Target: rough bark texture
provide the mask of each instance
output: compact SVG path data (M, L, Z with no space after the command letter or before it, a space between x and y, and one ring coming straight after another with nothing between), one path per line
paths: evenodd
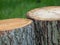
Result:
M38 8L28 11L30 12L27 12L27 18L32 19L34 23L35 27L35 35L36 41L36 45L60 45L60 6L50 6L46 7Z
M32 23L24 27L15 29L13 30L7 31L9 30L5 31L0 31L0 45L35 45L35 38L34 29L34 25ZM7 26L7 28L8 28L8 27Z
M34 23L35 27L35 33L36 45L60 45L60 21L41 21L32 19ZM32 18L26 17L30 19Z

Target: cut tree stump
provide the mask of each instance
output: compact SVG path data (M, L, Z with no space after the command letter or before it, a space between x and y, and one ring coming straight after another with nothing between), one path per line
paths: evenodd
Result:
M60 45L60 6L48 6L50 7L37 8L32 10L27 13L27 18L31 19L32 20L33 20L35 27L35 33L36 37L35 35L36 41L36 45Z
M28 19L14 18L15 19L10 19L0 20L0 45L35 45L35 39L34 28L33 21Z

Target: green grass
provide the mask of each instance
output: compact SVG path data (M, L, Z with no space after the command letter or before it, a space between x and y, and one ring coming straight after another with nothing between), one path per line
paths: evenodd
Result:
M35 8L46 6L50 6L53 5L51 6L56 5L60 5L60 1L56 0L41 0L41 2L39 3L36 2L36 0L28 0L30 1L26 0L0 0L0 19L15 18L25 18L26 17L26 13L30 10L34 9Z

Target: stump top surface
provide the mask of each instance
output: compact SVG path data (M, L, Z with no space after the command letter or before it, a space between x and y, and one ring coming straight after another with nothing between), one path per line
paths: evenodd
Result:
M21 28L30 24L32 21L28 19L24 19L18 18L13 18L15 19L10 19L0 20L0 31L13 30L11 29Z
M28 17L36 20L40 20L44 21L47 20L45 21L50 21L54 20L52 21L56 20L60 20L60 6L49 6L47 7L37 8L32 10L27 13L27 15Z

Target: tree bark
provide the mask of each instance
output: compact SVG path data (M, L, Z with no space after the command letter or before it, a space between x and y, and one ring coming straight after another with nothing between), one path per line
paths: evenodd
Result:
M36 45L60 45L60 21L45 21L33 20L35 28L35 35L36 41ZM29 19L30 19L30 18L29 17Z
M56 6L55 8L53 5L52 7L37 8L37 9L32 10L27 13L27 18L33 20L34 23L34 26L35 26L35 39L36 39L36 45L60 45L60 18L58 18L60 16L59 13L58 13L59 11L58 11L60 7L58 7ZM53 15L56 14L55 16L58 15L58 17L55 18L54 17L52 18ZM51 18L48 18L50 15L51 14L52 15ZM39 13L38 11L40 11ZM47 15L47 17L45 15ZM45 16L45 18L43 18ZM44 16L41 15L44 15ZM51 9L51 10L50 9ZM40 10L41 10L41 11ZM55 12L54 11L55 11ZM42 16L42 17L41 16Z
M1 27L3 26L0 25L1 30L0 30L0 45L35 45L35 34L34 34L34 25L33 25L33 22L30 20L28 21L28 19L13 19L12 21L8 19L8 20L1 21L0 23L2 22L3 25L5 23L6 25L5 26L9 29L7 29L3 27L4 29L2 30L2 28ZM23 22L27 21L26 25L24 26ZM22 24L17 27L17 24L15 23L20 22L18 24ZM12 28L12 26L16 26L16 27ZM7 25L9 26L11 26L10 28L9 27L7 27ZM7 21L11 21L7 23ZM10 24L12 22L12 26ZM24 21L21 21L21 20L24 20ZM20 26L23 25L22 27ZM19 21L16 20L19 20ZM5 22L3 23L3 22ZM13 25L13 24L15 24ZM14 21L14 22L13 22ZM22 23L21 22L22 22ZM7 24L6 24L7 23ZM28 23L29 23L29 24ZM17 28L16 27L17 27ZM11 29L10 28L11 28ZM6 29L6 30L5 29Z

